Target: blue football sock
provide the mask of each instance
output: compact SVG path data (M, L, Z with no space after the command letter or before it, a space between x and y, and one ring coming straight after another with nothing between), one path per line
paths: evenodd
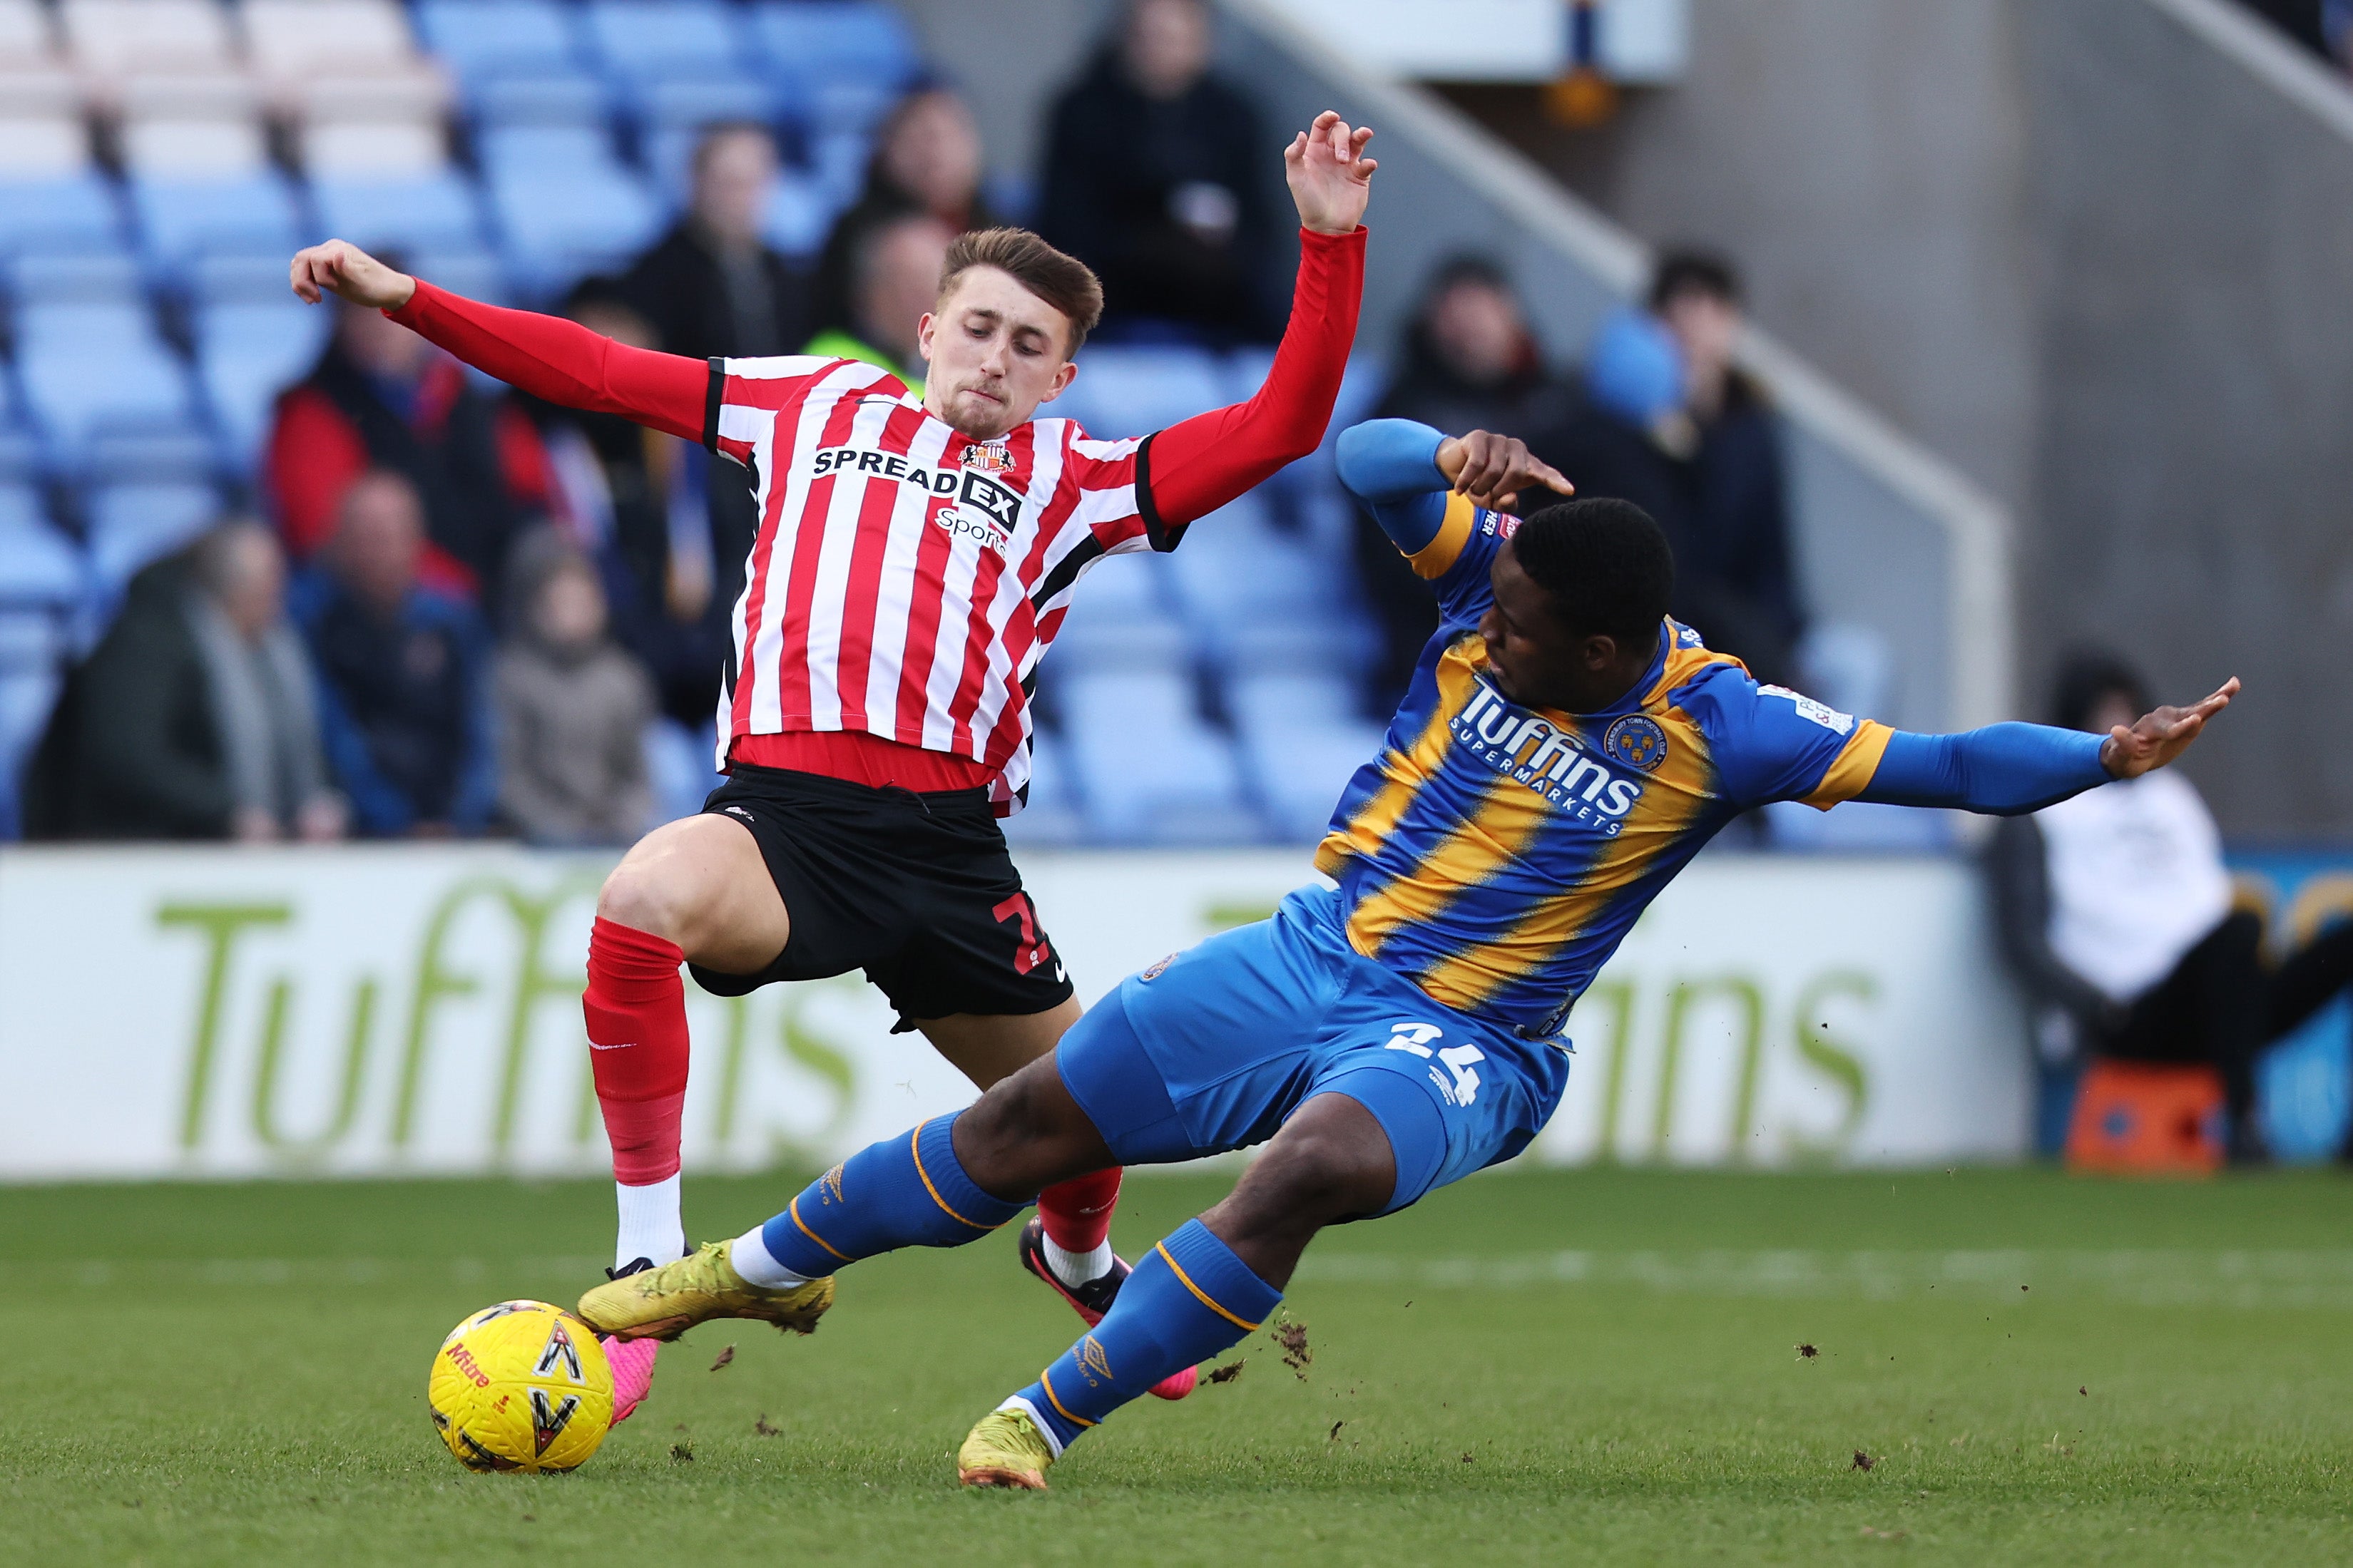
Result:
M1058 1450L1121 1405L1147 1393L1159 1380L1229 1348L1262 1324L1282 1295L1261 1279L1197 1218L1188 1222L1146 1255L1121 1287L1111 1312L1015 1398L1024 1402L1043 1424Z
M776 1262L806 1279L829 1275L847 1263L909 1246L956 1247L977 1239L1002 1226L1029 1205L992 1197L973 1184L952 1150L953 1116L928 1121L910 1132L870 1145L810 1184L762 1228L760 1240Z

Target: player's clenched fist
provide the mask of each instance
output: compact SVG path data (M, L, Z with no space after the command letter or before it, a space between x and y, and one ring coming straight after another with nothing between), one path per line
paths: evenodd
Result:
M299 251L292 259L289 278L293 291L307 303L318 304L326 291L335 293L353 304L383 310L397 309L407 302L416 289L416 279L388 267L350 243L337 238Z

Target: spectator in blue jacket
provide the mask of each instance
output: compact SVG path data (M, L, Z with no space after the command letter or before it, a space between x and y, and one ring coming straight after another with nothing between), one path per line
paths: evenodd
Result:
M351 805L354 830L365 837L444 837L479 833L489 820L496 799L495 761L486 689L488 636L472 606L421 584L417 571L426 536L422 507L411 483L395 471L377 469L353 484L343 501L323 570L306 581L299 614L318 669L320 725L330 764Z

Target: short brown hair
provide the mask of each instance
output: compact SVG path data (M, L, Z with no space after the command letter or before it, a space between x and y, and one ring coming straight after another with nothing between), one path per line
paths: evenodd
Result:
M1100 281L1085 264L1057 249L1032 232L1016 227L1001 227L963 233L952 244L945 256L937 297L944 301L966 270L986 266L1005 272L1026 289L1064 315L1072 329L1064 357L1073 357L1101 317L1103 300Z

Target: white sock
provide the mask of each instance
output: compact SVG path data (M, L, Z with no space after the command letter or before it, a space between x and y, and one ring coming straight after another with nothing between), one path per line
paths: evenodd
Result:
M1107 1239L1090 1251L1082 1253L1068 1251L1056 1244L1049 1235L1042 1237L1044 1253L1050 1267L1063 1284L1073 1289L1082 1287L1109 1273L1113 1266L1113 1254Z
M1053 1427L1042 1416L1031 1402L1018 1394L1004 1400L997 1408L999 1411L1017 1410L1029 1415L1032 1423L1056 1458L1061 1458L1064 1445L1056 1435Z
M735 1270L747 1283L767 1289L788 1289L805 1283L807 1279L780 1264L765 1248L762 1227L754 1227L734 1240L731 1247L730 1261Z
M614 1268L622 1269L639 1258L646 1258L658 1267L684 1257L686 1249L681 1216L680 1175L675 1173L663 1181L645 1185L617 1184L617 1227Z

